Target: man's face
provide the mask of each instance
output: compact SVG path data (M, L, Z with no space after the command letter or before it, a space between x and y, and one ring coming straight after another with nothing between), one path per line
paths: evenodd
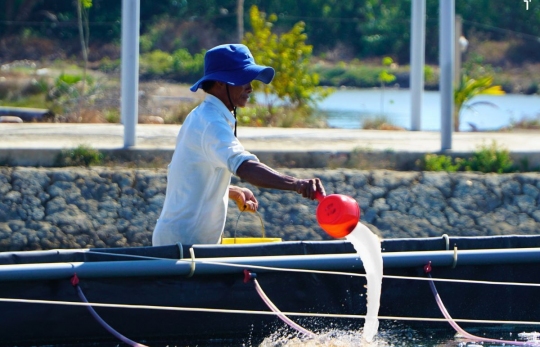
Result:
M253 91L251 83L250 83L240 86L232 86L230 85L228 86L231 100L233 102L233 106L241 107L245 107L249 99L249 94Z

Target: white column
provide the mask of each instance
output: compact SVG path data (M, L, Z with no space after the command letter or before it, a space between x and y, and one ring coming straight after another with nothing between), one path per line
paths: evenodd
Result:
M441 101L441 151L452 150L453 115L454 103L453 93L454 65L454 39L455 31L454 27L455 23L455 0L439 0L440 18L439 46L440 54L439 60L440 74L440 81L439 86Z
M426 5L425 0L412 0L411 7L411 28L410 61L410 81L411 103L411 130L416 131L421 130L422 100L423 98L424 82L425 45L425 21Z
M121 72L121 119L124 126L124 147L131 147L136 145L136 126L138 122L138 94L139 72L139 37L140 15L140 0L122 0L122 29Z

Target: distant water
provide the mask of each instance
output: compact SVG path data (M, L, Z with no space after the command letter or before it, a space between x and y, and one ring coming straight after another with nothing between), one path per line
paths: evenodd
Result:
M320 110L327 114L330 127L352 129L361 127L364 119L383 115L389 119L393 124L407 129L411 129L411 96L409 90L397 89L340 89L318 104ZM495 130L509 125L511 121L518 121L524 118L533 118L540 117L540 95L531 95L508 94L499 96L480 95L472 99L469 104L480 102L489 102L496 106L479 104L470 108L462 109L460 131L469 131L473 128L467 123L471 123L480 130ZM441 123L440 96L439 91L425 91L423 95L421 123L421 130L430 131L439 131Z

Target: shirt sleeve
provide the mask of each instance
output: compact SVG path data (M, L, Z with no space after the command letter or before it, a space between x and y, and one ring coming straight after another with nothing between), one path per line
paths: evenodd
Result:
M229 125L224 122L216 122L208 125L203 134L203 146L206 156L218 167L227 168L231 173L236 174L236 170L244 161L249 160L259 161L259 159L253 154L245 150L241 143L239 141L234 135L232 130Z

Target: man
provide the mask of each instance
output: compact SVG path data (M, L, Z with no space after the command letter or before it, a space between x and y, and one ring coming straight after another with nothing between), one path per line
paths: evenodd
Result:
M258 187L295 191L305 197L313 200L318 193L326 195L320 179L300 179L282 174L259 162L258 158L245 150L236 137L236 108L245 106L252 91L251 81L258 80L268 84L273 79L275 72L273 68L257 65L247 47L240 44L227 44L212 48L205 55L204 76L191 87L191 91L195 92L201 87L207 94L205 100L189 114L182 126L178 136L175 151L168 169L168 180L164 205L154 231L152 241L154 246L179 243L188 244L218 244L225 225L229 197L233 199L240 210L255 212L258 207L258 201L249 189L230 185L231 174L235 174L242 179Z

